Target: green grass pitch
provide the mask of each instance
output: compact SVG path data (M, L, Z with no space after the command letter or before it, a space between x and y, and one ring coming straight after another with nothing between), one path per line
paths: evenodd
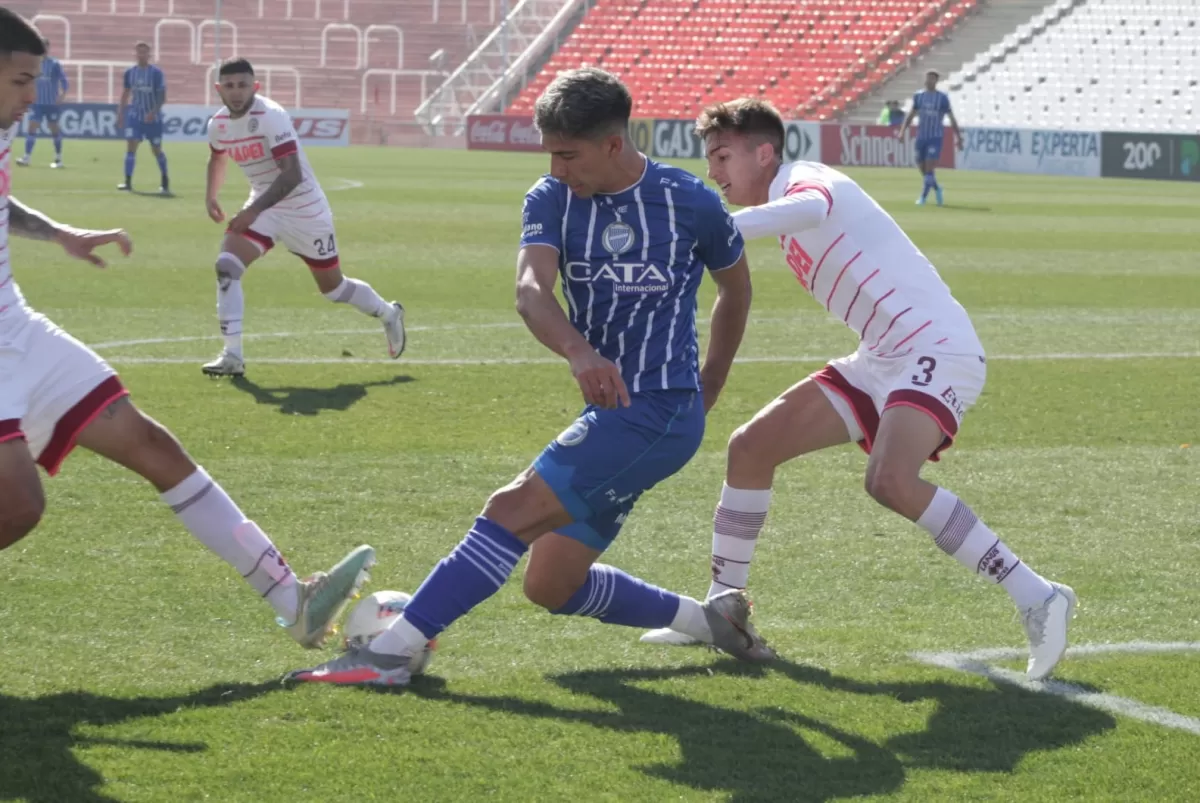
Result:
M862 491L863 455L849 446L783 468L751 578L759 626L786 659L770 669L745 669L706 651L639 645L637 631L546 615L523 600L517 579L443 637L429 675L395 695L326 687L280 688L280 674L314 660L275 627L270 609L176 523L147 484L81 450L48 485L49 514L34 534L0 556L0 798L55 803L114 801L798 801L844 799L928 801L1200 800L1200 709L1200 657L1196 652L1100 652L1068 658L1058 676L1091 698L1046 694L919 662L913 655L1023 646L1023 634L1005 593L973 579L914 527L877 507ZM51 172L44 140L33 167L13 174L16 197L74 225L128 228L137 250L102 273L28 240L12 243L16 276L31 303L112 361L142 407L168 425L304 573L325 567L358 542L373 543L381 558L370 588L412 590L461 536L489 493L520 471L581 405L568 371L524 331L511 304L522 195L547 165L541 156L358 148L309 152L336 211L344 269L407 305L412 332L405 360L388 362L382 332L352 310L321 299L301 262L273 252L246 277L248 379L241 384L203 379L198 366L217 352L213 263L221 231L203 214L204 146L169 146L175 199L119 194L122 144L67 142L65 170ZM1075 586L1081 601L1072 642L1096 645L1200 641L1200 481L1200 186L945 172L947 208L915 207L916 171L865 170L854 173L930 256L975 321L991 357L988 386L952 452L925 476L959 493L1038 571ZM728 434L775 394L855 342L802 293L770 241L751 246L756 295L746 342L697 458L646 497L606 559L659 584L699 596L707 587L710 529ZM152 158L142 151L137 179L145 190L158 185ZM225 208L237 208L246 186L231 170ZM1121 699L1132 714L1086 706Z

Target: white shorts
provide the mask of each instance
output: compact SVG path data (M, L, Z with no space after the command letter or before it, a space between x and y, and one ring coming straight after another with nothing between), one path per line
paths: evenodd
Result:
M93 351L42 316L36 314L0 333L0 442L23 439L39 464L53 477L74 446L78 435L112 402L128 394L113 369Z
M262 212L244 236L256 244L264 254L278 242L298 256L313 270L329 270L339 267L338 253L332 211L326 204L318 204L306 209L290 212L273 208Z
M844 421L853 441L858 442L866 452L870 452L883 412L891 407L907 406L926 412L938 425L946 438L929 458L936 461L941 451L951 446L966 412L982 394L986 379L986 359L980 355L945 354L934 349L918 350L902 357L882 358L861 351L833 361L811 377L819 384Z

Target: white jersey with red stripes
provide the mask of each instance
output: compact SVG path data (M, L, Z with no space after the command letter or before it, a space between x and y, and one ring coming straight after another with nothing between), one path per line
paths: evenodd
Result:
M937 346L944 353L985 355L967 312L954 297L930 261L893 220L854 180L840 172L818 163L796 162L783 165L769 189L770 202L801 193L819 194L828 204L827 214L820 225L780 237L787 264L813 298L860 337L860 350L879 357L899 357L921 347Z
M9 198L11 191L12 169L12 148L19 124L16 124L7 130L0 133L0 203L4 204L0 212L0 327L18 318L25 321L31 313L13 277L9 244Z
M224 108L210 119L208 126L209 143L213 151L227 153L242 169L251 185L250 203L262 194L281 173L275 160L294 153L298 155L303 179L292 192L272 208L284 214L301 210L307 215L328 206L328 202L308 162L289 114L281 105L261 95L257 95L250 109L240 117L231 118L229 108Z

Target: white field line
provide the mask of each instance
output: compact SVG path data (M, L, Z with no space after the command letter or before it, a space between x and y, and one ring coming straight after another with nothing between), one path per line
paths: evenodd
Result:
M1026 650L1011 648L995 648L966 652L914 653L911 657L926 664L977 675L993 681L1013 685L1032 692L1054 695L1090 707L1168 728L1180 730L1200 736L1200 719L1180 714L1168 709L1112 694L1092 691L1077 685L1057 680L1031 681L1023 673L990 665L989 661L1021 658L1027 654ZM1200 642L1137 642L1084 645L1067 649L1067 657L1076 657L1117 653L1142 654L1200 652Z
M330 191L340 191L361 188L364 186L364 182L351 179L341 178L334 178L332 181L337 183L324 188Z

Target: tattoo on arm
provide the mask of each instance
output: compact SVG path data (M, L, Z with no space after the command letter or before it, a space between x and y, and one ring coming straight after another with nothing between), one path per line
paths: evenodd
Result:
M302 182L302 176L298 154L292 153L275 160L281 171L280 175L273 182L253 204L260 212L270 208L288 196Z
M59 232L59 225L47 216L22 204L15 197L9 197L9 224L12 234L29 239L48 241L53 240Z

